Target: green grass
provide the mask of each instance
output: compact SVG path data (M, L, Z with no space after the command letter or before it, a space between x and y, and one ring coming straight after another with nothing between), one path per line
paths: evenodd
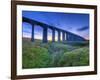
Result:
M88 55L89 50L88 47L84 47L82 48L76 49L69 52L65 52L61 58L59 64L59 66L85 66L89 64L89 53Z
M27 39L23 39L22 50L22 67L25 68L40 68L55 67L60 67L75 66L84 66L89 65L89 49L87 41L84 46L83 44L84 43L82 43L78 44L80 43L76 44L78 45L74 44L73 45L64 43L59 42L61 43L56 42L52 43L53 42L43 43L39 40L35 40L35 42L31 42L31 41Z

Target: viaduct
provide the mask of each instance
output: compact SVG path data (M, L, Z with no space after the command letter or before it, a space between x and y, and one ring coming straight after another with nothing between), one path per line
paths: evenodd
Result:
M52 42L55 42L55 31L59 32L58 33L58 36L57 36L59 43L61 41L60 37L61 39L61 32L62 34L62 41L75 41L73 42L78 41L85 41L85 39L84 38L72 33L62 29L58 28L54 26L51 26L49 25L35 20L24 17L22 17L22 21L25 22L30 23L32 26L32 31L31 35L32 33L31 37L31 41L34 41L34 29L35 25L38 25L42 27L43 29L43 40L41 40L45 43L49 42L48 41L47 37L48 35L47 36L48 29L51 29L52 31Z

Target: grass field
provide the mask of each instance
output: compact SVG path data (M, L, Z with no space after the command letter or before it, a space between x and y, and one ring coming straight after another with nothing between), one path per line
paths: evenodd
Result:
M56 67L62 67L77 66L85 66L89 65L89 49L88 42L83 43L71 44L63 43L53 42L55 43L50 42L46 43L42 43L40 40L36 40L33 42L31 42L31 41L27 39L23 39L22 44L22 67L25 68L41 68Z

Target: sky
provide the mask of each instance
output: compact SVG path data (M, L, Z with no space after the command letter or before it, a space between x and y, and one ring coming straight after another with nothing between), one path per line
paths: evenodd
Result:
M31 11L22 11L22 16L25 17L38 21L39 21L46 24L57 27L58 28L65 30L78 35L83 37L84 38L89 40L89 14L77 13L69 13L53 12L47 12ZM31 38L31 31L32 27L31 24L24 22L22 24L23 29L22 27L23 37L26 37ZM42 39L42 35L43 29L42 30L41 26L37 25L35 25L35 36L34 34L35 39ZM49 28L48 30L48 40L51 40L52 38L52 32ZM57 36L58 34L56 30L56 34L55 38L57 41ZM62 38L62 32L61 34L61 40Z

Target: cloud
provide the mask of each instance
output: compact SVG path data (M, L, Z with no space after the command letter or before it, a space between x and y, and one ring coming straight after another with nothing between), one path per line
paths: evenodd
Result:
M77 31L83 31L88 29L90 27L87 26L83 26L85 27L79 28L78 27Z

